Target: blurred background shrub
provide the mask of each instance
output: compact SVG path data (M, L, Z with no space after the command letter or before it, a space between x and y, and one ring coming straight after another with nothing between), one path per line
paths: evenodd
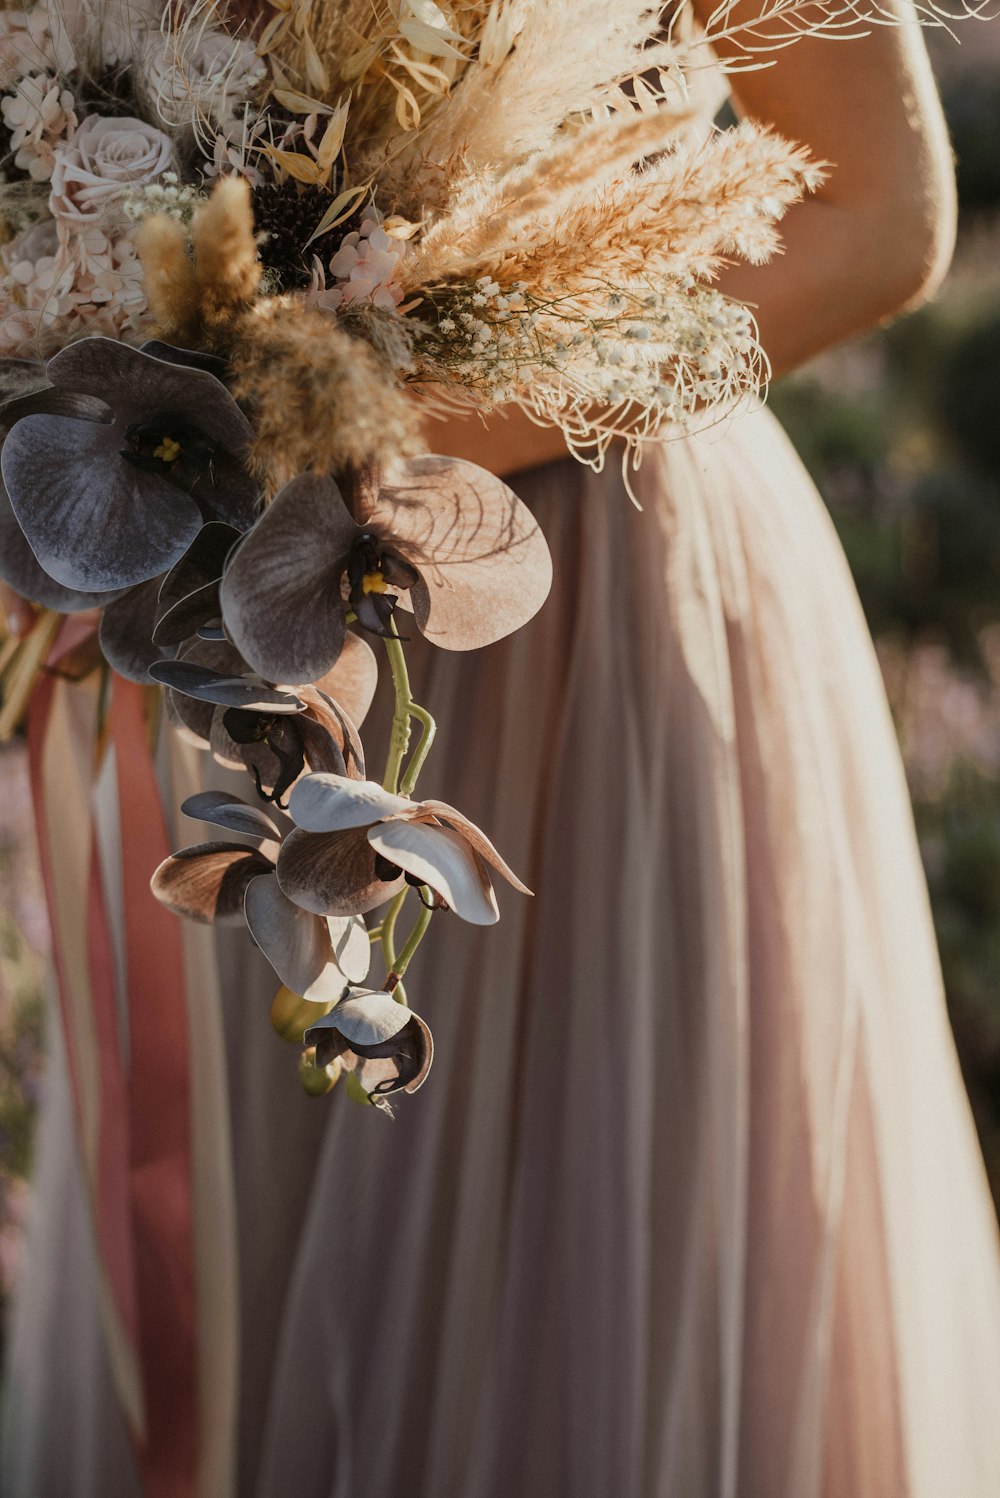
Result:
M960 202L959 244L950 277L930 306L823 357L773 388L770 399L824 495L847 553L877 646L904 754L940 947L951 1017L996 1199L1000 1203L1000 24L959 27L961 47L947 37L932 37L932 49L955 151Z

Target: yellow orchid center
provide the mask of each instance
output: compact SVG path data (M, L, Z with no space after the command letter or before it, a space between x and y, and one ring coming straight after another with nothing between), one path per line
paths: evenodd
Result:
M169 436L163 436L160 443L153 451L153 457L167 463L173 463L179 456L181 452L181 444Z
M362 581L362 589L365 594L384 593L388 591L388 583L382 571L372 571L364 574Z

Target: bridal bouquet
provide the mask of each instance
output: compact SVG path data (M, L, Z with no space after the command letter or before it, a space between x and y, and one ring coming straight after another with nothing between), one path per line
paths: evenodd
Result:
M246 797L206 790L181 808L222 835L176 852L152 876L157 898L195 920L244 924L278 975L273 1024L303 1046L306 1089L325 1093L339 1077L365 1103L420 1086L432 1061L431 1033L407 1000L402 980L426 928L439 911L483 926L498 920L495 878L528 893L484 833L451 804L416 796L435 720L411 695L403 642L416 630L442 650L478 649L525 625L550 588L550 554L533 516L504 483L474 465L427 453L422 435L435 412L513 404L562 429L578 457L599 466L616 438L628 460L645 440L679 430L693 414L755 392L765 372L751 314L712 285L724 259L765 260L777 246L777 221L820 177L802 151L751 123L713 131L698 126L688 80L710 42L726 36L737 66L837 17L797 0L779 0L749 24L725 2L700 35L652 0L280 0L251 16L234 3L68 0L0 12L0 270L0 577L44 610L29 640L3 657L8 727L65 614L101 610L96 668L160 687L166 722L224 765L247 771ZM385 756L375 771L361 737L382 657L392 680L395 707Z

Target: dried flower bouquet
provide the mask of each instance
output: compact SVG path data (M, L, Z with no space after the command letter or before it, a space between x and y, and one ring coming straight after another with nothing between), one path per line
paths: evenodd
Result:
M431 1065L431 1032L406 1003L402 979L434 913L445 909L477 925L498 920L493 875L528 893L483 832L449 804L414 797L436 725L411 696L398 609L436 646L459 651L487 645L524 625L544 602L552 576L548 549L533 516L505 484L474 465L424 453L419 432L427 412L513 403L562 430L577 456L599 467L615 437L634 460L643 441L681 430L694 413L756 393L767 371L751 313L712 284L725 259L765 260L777 247L779 219L822 175L801 149L750 123L712 132L698 127L687 80L722 37L735 67L752 66L805 33L859 34L894 17L874 5L778 0L748 17L730 0L696 34L685 8L639 0L271 0L256 13L216 0L56 0L0 13L0 127L3 143L0 345L0 577L46 611L25 645L4 649L0 732L9 731L65 614L99 610L103 669L162 687L167 721L224 765L248 772L248 799L204 791L181 809L223 835L172 855L152 877L157 898L194 920L244 923L282 983L271 1021L304 1048L303 1085L325 1093L342 1073L359 1101L417 1089ZM381 780L370 777L360 735L379 669L367 635L385 655L396 707ZM385 971L377 988L366 987L376 947ZM397 942L400 917L413 908L410 932Z

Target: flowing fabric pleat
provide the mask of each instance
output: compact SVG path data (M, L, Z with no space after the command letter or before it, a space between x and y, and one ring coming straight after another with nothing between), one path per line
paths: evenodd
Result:
M806 475L769 414L758 410L648 454L637 483L643 511L632 508L618 478L556 463L516 481L551 542L557 580L540 616L511 640L465 657L409 646L414 691L436 712L441 734L420 785L479 821L535 893L530 901L501 889L502 923L484 932L438 916L406 982L436 1036L436 1061L425 1088L387 1119L340 1096L310 1102L299 1095L293 1053L268 1030L275 977L238 932L200 944L189 973L204 975L205 1028L227 1113L210 1147L233 1152L240 1341L217 1355L215 1377L240 1381L236 1469L226 1498L760 1498L995 1498L1000 1482L1000 1272L996 1226L946 1016L926 896L898 754L871 644L834 531ZM69 1119L56 1107L46 1123L35 1235L92 1300L93 1244L66 1226L76 1210ZM74 1370L104 1367L98 1320L76 1307L62 1329L29 1256L10 1369L39 1381L60 1332L74 1338ZM63 1484L16 1492L133 1494L131 1480L100 1488L93 1448L118 1419L108 1377L92 1382L61 1452ZM13 1453L50 1441L58 1406L24 1397ZM381 742L384 700L364 732L369 747ZM205 784L227 783L207 764Z

